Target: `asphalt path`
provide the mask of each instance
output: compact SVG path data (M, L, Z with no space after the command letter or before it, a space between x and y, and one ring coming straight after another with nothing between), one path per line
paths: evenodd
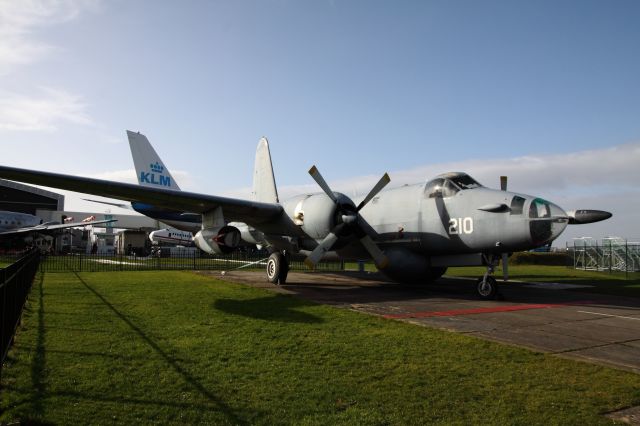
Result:
M392 319L466 334L500 342L640 373L640 299L593 294L552 284L510 283L502 286L503 300L483 301L475 296L475 280L444 278L431 285L412 286L393 283L376 273L290 273L286 285L276 286L267 282L264 272L231 271L222 275L216 271L216 276L225 280L243 283L316 302L359 311Z

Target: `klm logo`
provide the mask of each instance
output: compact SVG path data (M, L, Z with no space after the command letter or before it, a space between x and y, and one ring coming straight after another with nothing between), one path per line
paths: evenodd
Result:
M171 187L171 179L167 176L163 175L164 168L162 164L158 162L150 164L150 168L151 172L140 172L140 178L139 176L140 183L147 183L155 185L159 185L169 187Z
M150 164L150 167L151 171L157 173L162 174L164 170L164 167L158 162L154 163L156 164Z

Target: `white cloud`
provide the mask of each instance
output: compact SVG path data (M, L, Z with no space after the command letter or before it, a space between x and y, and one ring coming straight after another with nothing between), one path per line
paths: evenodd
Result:
M41 88L38 96L28 96L4 91L0 91L0 130L21 131L42 131L51 132L56 130L61 123L88 125L93 123L86 111L86 105L79 96L69 93L63 90L48 88Z
M45 27L64 23L74 19L84 10L94 8L99 4L99 0L0 0L0 76L14 73L21 67L41 60L58 48L53 46L37 37L37 31ZM62 124L92 124L81 97L63 89L41 88L38 93L17 93L15 88L0 87L0 130L11 131L38 131L53 132Z
M34 32L38 29L48 25L60 24L76 18L82 10L96 6L98 1L92 0L0 0L0 75L11 72L18 66L31 63L41 59L56 49L52 46L33 36Z

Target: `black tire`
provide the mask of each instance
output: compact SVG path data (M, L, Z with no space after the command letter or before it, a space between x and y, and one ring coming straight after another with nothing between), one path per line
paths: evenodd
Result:
M496 280L491 276L487 276L486 281L483 280L483 277L480 277L477 282L476 290L479 297L484 300L495 300L497 296L498 292L498 285Z
M268 259L266 268L267 276L268 281L274 284L278 284L282 285L286 283L289 267L288 262L286 258L281 252L275 252L270 255Z

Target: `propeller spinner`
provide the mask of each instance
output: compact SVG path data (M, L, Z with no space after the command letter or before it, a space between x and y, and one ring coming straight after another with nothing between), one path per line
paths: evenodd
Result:
M308 172L323 190L328 197L336 204L341 221L329 233L308 256L304 262L308 267L313 268L321 259L326 252L330 251L333 246L338 240L342 236L353 234L357 236L364 247L371 256L379 269L386 267L388 263L388 259L372 239L362 224L364 221L358 212L385 187L390 182L390 178L386 172L357 207L354 207L353 203L340 203L331 189L324 179L315 165Z

